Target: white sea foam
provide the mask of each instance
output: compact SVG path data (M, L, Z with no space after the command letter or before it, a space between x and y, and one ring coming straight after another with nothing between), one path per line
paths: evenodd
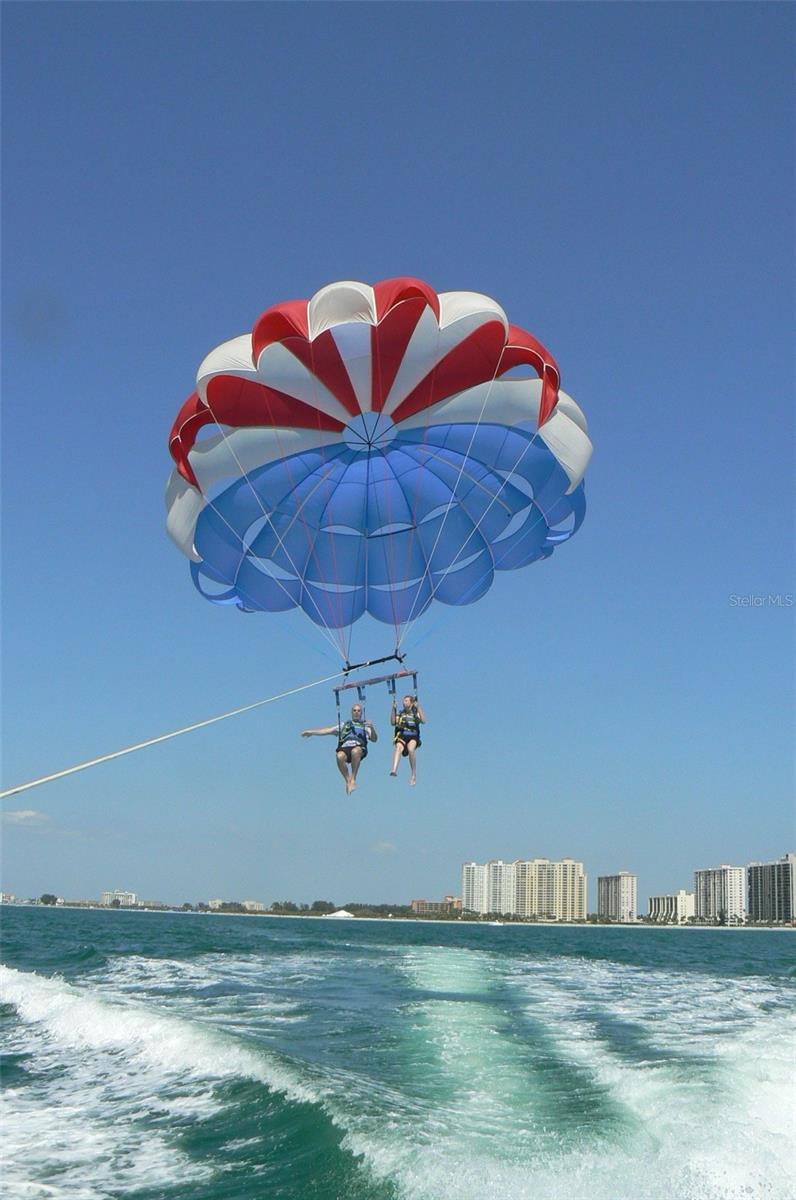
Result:
M256 1080L296 1101L318 1100L320 1093L260 1053L241 1046L226 1034L131 1001L110 1002L64 982L0 966L0 1000L15 1007L24 1029L9 1049L27 1054L40 1087L7 1088L4 1097L4 1142L8 1157L3 1179L10 1195L46 1196L51 1177L60 1180L54 1193L75 1200L98 1200L146 1187L155 1188L212 1174L213 1170L178 1153L164 1131L176 1120L203 1119L219 1109L212 1089L217 1082L240 1077ZM152 1119L162 1118L163 1130L151 1129Z
M180 1153L167 1138L156 1132L144 1130L130 1122L130 1114L116 1108L116 1121L87 1110L87 1100L94 1089L86 1089L77 1078L69 1088L51 1088L46 1106L29 1098L25 1089L5 1091L2 1100L3 1149L5 1161L2 1178L5 1196L37 1198L55 1196L72 1200L99 1200L148 1187L166 1187L177 1177L193 1182L209 1177L213 1172Z
M214 953L187 960L148 957L131 955L113 958L92 976L102 987L103 993L140 996L154 994L167 1003L200 997L205 1000L210 992L243 1002L250 993L259 996L259 1002L275 1013L298 1014L302 985L316 980L322 973L322 963L303 962L298 955L272 960L260 955L230 956ZM289 989L292 998L288 1000L285 994Z

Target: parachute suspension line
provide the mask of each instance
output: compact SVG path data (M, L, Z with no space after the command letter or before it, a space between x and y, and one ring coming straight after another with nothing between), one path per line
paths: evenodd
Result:
M351 636L350 623L343 620L344 615L340 590L338 590L337 614L339 622L338 628L340 631L339 650L345 664L348 660ZM302 501L297 510L296 516L290 525L290 529L299 517L309 541L309 525L303 515L305 505L310 498L326 484L331 473L331 470L320 479L311 493ZM331 540L332 558L332 570L335 583L338 589L342 587L334 538L333 536ZM318 520L319 530L333 496L334 488L330 487ZM312 539L311 555L317 559L315 548L315 539ZM344 632L348 626L348 633Z
M505 487L509 479L505 479L491 499L489 504L457 553L454 563L459 559L471 538L477 531L484 518ZM513 474L539 435L540 431L536 430L523 449L513 465L509 475ZM438 618L420 638L414 642L415 646L420 645L450 614L449 610L440 614ZM476 591L492 569L491 566L472 584L465 594L465 604L469 596ZM535 523L542 519L546 519L546 514L538 505L540 514ZM535 499L532 503L536 503Z
M417 516L421 492L421 486L424 462L419 461L411 507L411 528L407 544L407 549L402 578L406 578L411 561L414 545L419 539ZM409 625L420 594L425 573L417 584L417 592L409 614L401 624L396 642L396 652L400 652L400 647ZM435 332L435 343L434 366L431 373L429 383L430 394L432 394L440 359L440 352L441 329L437 320ZM424 426L421 448L425 453L428 449L429 423Z
M363 542L365 549L365 596L367 597L370 584L370 557L368 545L368 539L370 535L370 507L372 464L372 456L369 452L367 456L366 475L366 488L365 492L366 500L364 537ZM373 488L373 492L376 508L376 520L381 525L381 515L377 489ZM394 614L394 601L390 591L391 599Z
M384 512L382 512L382 506L378 501L378 491L372 492L376 500L376 509L379 526L386 523L390 531L394 524L393 495L390 487L385 487L385 495ZM395 547L390 533L385 544L385 551L387 551L387 568L389 580L395 583L399 577L395 573ZM399 641L399 616L395 600L395 588L389 587L390 610L393 615L393 631L395 636L394 647ZM386 469L389 465L387 455L382 450L382 459Z
M219 510L207 494L201 492L208 506L239 541L239 534ZM234 586L240 595L251 600L252 606L255 610L258 602L240 587L237 575L228 581L230 586ZM327 633L325 629L321 627L321 632L326 638L335 654L339 654L339 646ZM269 574L269 576L292 601L290 594L279 579ZM266 561L259 555L253 552L249 546L248 551L252 558L266 566Z
M386 538L386 553L388 557L388 572L390 581L395 584L405 579L408 566L410 561L411 543L410 539L415 535L411 528L407 530L409 546L404 564L403 574L396 574L396 564L397 552L394 546L392 537ZM390 593L395 637L396 657L398 651L403 623L400 619L399 611L394 598L394 591L391 586ZM383 454L385 469L391 472L397 488L401 488L395 470L386 454ZM389 498L392 489L387 488L388 499L386 509L387 524L392 525L394 515L391 502Z
M468 444L467 450L464 455L441 522L430 553L427 557L425 570L420 582L417 593L406 622L406 627L411 623L420 593L420 589L427 574L431 583L431 599L432 601L439 585L434 585L431 573L431 565L434 554L441 538L447 518L456 496L456 492L463 475L466 462L478 431L497 376L500 359L498 359ZM445 576L444 572L439 583Z
M311 547L307 562L311 557L315 559L316 565L320 566L317 558L316 539L310 536L311 532L309 524L304 514L306 506L327 483L334 470L336 463L334 459L330 464L324 459L323 467L329 467L325 474L321 474L317 480L298 506L296 512L285 531L285 537L299 520ZM338 606L340 636L336 641L336 651L345 659L347 655L346 637L343 632L342 609ZM339 573L336 566L337 559L333 544L332 558L335 575L339 587ZM324 503L324 508L321 514L321 520L332 498L332 489ZM295 486L292 475L292 471L288 468L294 490ZM290 459L283 455L281 460L287 463ZM306 478L310 479L318 472L313 472ZM313 600L317 612L319 605Z
M294 571L302 586L312 600L316 610L321 618L322 627L329 631L336 652L345 658L344 636L331 634L330 628L320 612L317 602L305 587L306 567L310 560L314 558L317 566L316 537L311 536L311 531L304 513L305 506L327 482L328 477L334 471L334 461L330 467L323 447L320 451L322 463L320 476L299 504L282 537L278 537L279 545L284 549L284 540L299 520L310 549L305 566L305 575L301 576L294 565ZM291 484L291 492L295 492L298 484L291 466L291 455L285 452L278 424L272 423L271 427L275 436L281 459ZM318 420L318 432L321 433L320 410L316 404L316 413ZM266 401L269 417L273 422L270 398ZM311 480L319 472L313 471L305 476L305 480ZM317 382L312 371L313 389ZM328 471L324 474L322 469L328 467Z
M344 672L338 671L332 674L275 695L192 724L174 731L163 734L88 761L0 792L0 799L4 799L32 788L64 777L193 731L280 700L329 682L340 677Z
M252 606L252 611L256 610L258 601L242 588L236 575L227 580L230 586L235 588L241 597L250 601ZM209 507L227 527L236 538L239 536L234 528L216 507L206 494L202 492L203 497ZM293 634L322 656L328 658L328 652L320 649L316 643L303 637L294 630ZM339 653L339 648L333 639L327 638L336 659ZM252 558L264 564L262 557L256 554L251 554ZM278 584L287 595L289 594L278 579L274 578L274 582ZM322 628L319 632L325 632Z
M200 487L200 491L208 506L237 539L237 532L218 509L204 491ZM256 608L257 601L252 597L241 587L237 576L228 580L229 586L234 586L241 596L251 601L252 609ZM328 657L327 652L320 650L316 643L311 641L292 630L294 635L309 646L317 653L321 653L324 657ZM336 658L339 653L339 648L335 641L327 637ZM264 564L263 558L255 553L251 553L254 559ZM274 580L289 597L289 594L280 581L274 577ZM326 632L321 628L320 633Z
M420 637L412 640L412 650L419 646L439 628L442 623L451 617L452 611L449 605L439 609L437 618L424 632ZM474 581L464 593L460 603L467 604L471 596L475 593L494 568L490 566ZM499 561L494 565L499 565Z
M218 509L206 493L202 492L203 497L210 508L236 538L240 538L238 533L230 523ZM254 609L257 603L253 597L249 597L247 592L241 588L237 576L228 580L230 586L234 586L240 595L251 600ZM320 631L329 643L337 658L340 648L336 641L328 633L324 627L320 627ZM291 596L280 580L273 576L269 576L292 601ZM248 548L252 558L266 566L266 562L260 555L251 552L251 548Z
M266 510L258 493L226 434L223 426L216 416L208 400L206 401L208 409L214 422L220 433L224 444L236 464L253 495L264 517L277 537L278 546L285 554L297 578L303 583L303 578L285 545L282 537L273 524L271 516ZM318 613L322 630L336 653L343 648L333 635L319 608L313 597L309 594ZM202 494L209 505L238 539L239 534L223 516L203 490ZM293 598L283 584L268 572L269 576L277 582L284 593L292 600ZM252 556L267 567L266 561L256 554Z
M397 580L395 572L395 551L391 534L386 540L387 569L390 601L395 640L393 645L398 646L399 628L394 587ZM379 393L384 401L381 384L382 374L380 352L380 339L371 337L373 371L379 381ZM386 487L386 519L388 527L392 525L392 512L391 489ZM366 504L369 508L371 455L368 455L366 490ZM378 489L374 488L374 499L376 504L378 527L384 524L378 497ZM365 580L366 598L368 594L370 580L369 574L370 558L369 552L366 556L365 570L366 576ZM383 407L378 413L371 438L374 442L383 415ZM380 453L385 469L391 469L386 449L381 449ZM365 539L369 537L368 511L366 507ZM371 384L371 395L373 391L373 378Z
M504 478L502 482L491 498L487 506L458 551L451 565L452 566L460 559L466 547L477 532L484 519L508 483L508 478ZM527 442L507 475L513 475L538 436L538 429ZM544 519L545 513L539 508L540 517L533 524L537 524L539 519ZM481 583L489 572L487 570L477 582ZM530 503L535 504L533 498Z
M350 637L346 635L340 590L340 575L337 562L336 546L334 536L331 537L332 568L337 588L335 606L337 610L337 627L340 653L343 661L347 661ZM314 558L319 575L322 579L323 573L320 569L316 547L318 534L321 532L322 514L318 522L318 529L313 531L315 536L310 536L310 526L304 514L304 500L299 505L296 516L300 519L311 550L308 558ZM318 415L318 427L320 433L320 413L323 407L318 404L318 376L316 370L315 345L313 338L309 344L311 368L310 373L312 384L314 403L313 407ZM324 512L334 495L334 487L330 485L325 499ZM318 490L327 482L328 476L323 476L318 485ZM315 607L319 611L318 603L313 599Z
M388 592L395 640L393 644L397 646L398 626L394 585L396 581L394 569L394 550L392 536L388 535L385 541L383 538L386 561L387 574L390 585ZM385 511L383 512L379 497L379 487L374 487L372 493L376 511L377 526L392 525L392 503L390 495L390 489L386 488L386 496ZM371 489L370 485L371 463L369 454L367 471L368 517L369 513ZM369 587L370 577L369 572L370 558L369 553L366 559L366 587ZM388 460L385 452L381 449L380 453L383 463L388 466ZM366 531L370 528L366 524Z
M504 477L503 481L491 497L487 506L484 510L455 556L451 566L460 560L465 549L480 527L488 513L505 488L508 482L508 478ZM465 466L477 431L483 417L484 411L497 375L496 369L483 404L466 453L463 459L451 499L443 518L443 524L455 494L455 490L465 472ZM536 441L539 436L538 428L527 441L508 473L508 477L514 474L520 464ZM472 584L464 596L468 596L477 590L492 568L490 567ZM432 549L432 556L442 530L441 526ZM540 514L535 523L541 519L545 519L545 513L540 509ZM433 630L440 624L439 620L432 625ZM432 587L432 599L436 589ZM494 556L491 562L495 563ZM533 499L531 503L537 503ZM441 618L448 614L443 614Z
M278 548L282 549L297 579L303 584L303 578L297 567L284 542L284 538L289 533L293 523L289 525L284 535L280 535L273 523L272 517L266 510L258 493L226 434L209 403L208 408L225 445L238 467L268 524L276 535ZM311 593L309 593L320 619L319 627L337 655L342 647L331 631ZM239 536L234 529L207 497L206 498L213 509L235 535ZM281 589L292 602L293 598L282 582L268 572L269 577L279 584ZM267 562L256 553L252 556L267 569ZM277 442L279 445L279 436L277 432Z
M370 455L368 455L366 466L366 480L364 494L364 514L362 536L357 539L356 558L352 577L356 587L356 582L359 578L359 574L363 553L365 557L365 596L367 600L367 576L368 560L366 548L368 524L368 514L370 475ZM348 630L348 634L345 645L344 660L346 671L348 671L350 658L351 644L353 637L353 622L350 622ZM337 577L336 553L333 558L334 569Z

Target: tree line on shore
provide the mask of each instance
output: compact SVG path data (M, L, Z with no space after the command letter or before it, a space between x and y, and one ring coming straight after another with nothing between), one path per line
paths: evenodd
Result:
M497 912L483 913L453 908L428 913L415 911L409 904L377 904L351 901L339 907L329 900L316 900L309 904L283 900L273 902L268 908L254 909L239 901L225 901L211 906L205 901L175 905L153 902L131 906L134 908L178 912L212 912L253 916L281 915L286 916L324 916L343 909L354 917L393 918L411 919L421 921L461 921L471 923L530 924L555 922L554 916L522 916ZM44 893L38 899L26 902L47 906L64 905L68 907L98 907L94 902L78 901L61 901L54 893ZM627 924L591 912L585 920L573 920L565 923L587 925L614 925ZM700 927L726 926L729 922L719 919L712 921L689 918L685 925ZM641 915L634 924L655 926L678 923L655 921ZM746 922L747 924L775 927L782 922ZM117 909L131 907L122 905L116 897L108 907Z

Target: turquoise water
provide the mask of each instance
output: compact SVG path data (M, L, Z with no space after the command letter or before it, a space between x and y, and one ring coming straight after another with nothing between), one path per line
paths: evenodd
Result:
M168 1200L730 1200L791 1200L794 1194L794 934L787 932L485 926L4 908L1 975L5 1197Z

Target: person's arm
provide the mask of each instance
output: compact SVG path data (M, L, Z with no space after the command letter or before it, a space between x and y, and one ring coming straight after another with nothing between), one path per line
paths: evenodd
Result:
M375 728L370 721L366 722L366 726L369 738L372 742L376 742L378 740L378 736Z
M321 736L330 735L339 733L338 726L334 726L302 731L301 737Z
M420 723L426 723L426 718L423 710L419 702L415 701L415 705L414 705L417 718Z

